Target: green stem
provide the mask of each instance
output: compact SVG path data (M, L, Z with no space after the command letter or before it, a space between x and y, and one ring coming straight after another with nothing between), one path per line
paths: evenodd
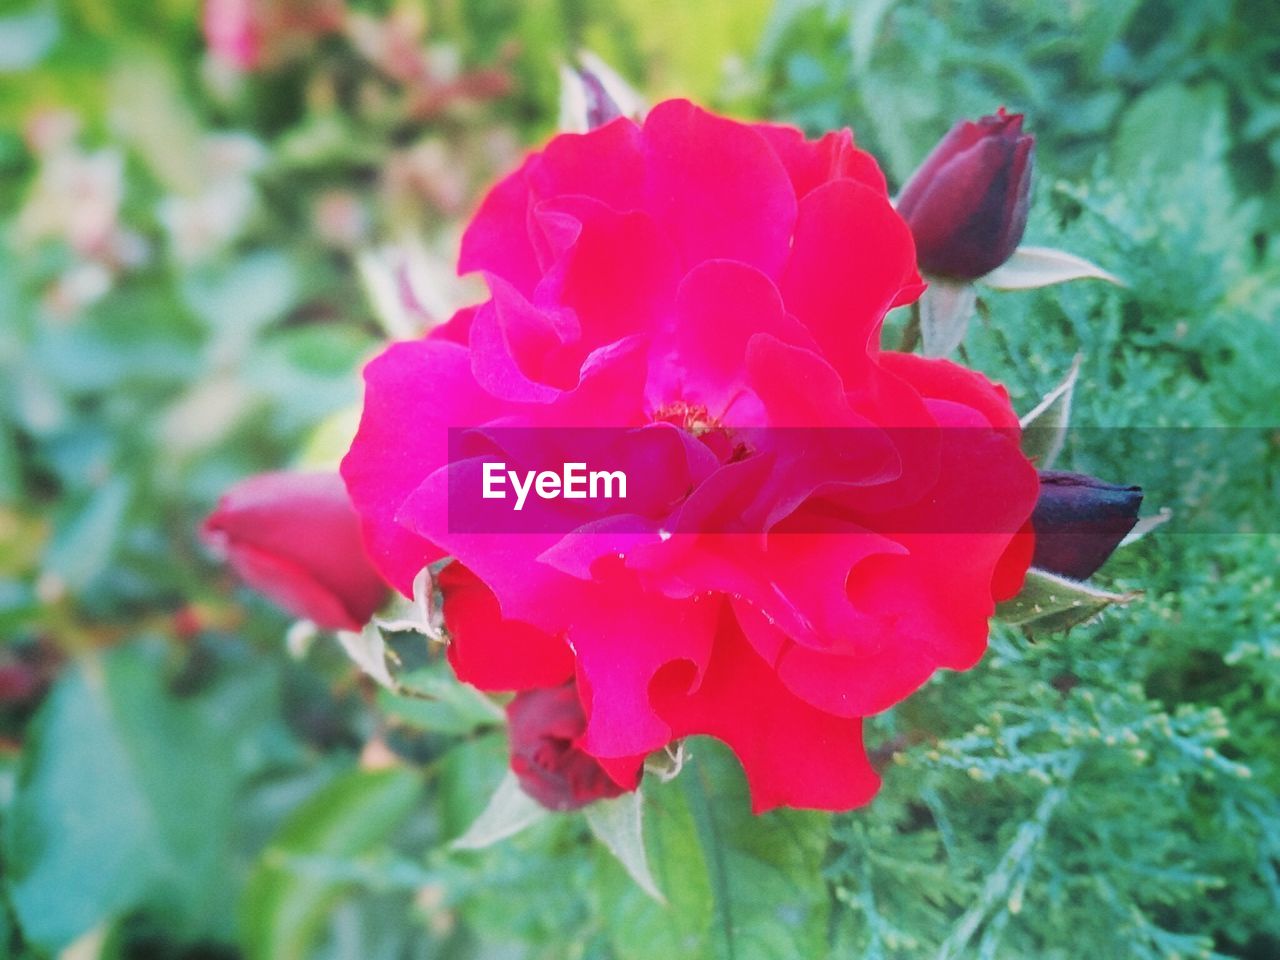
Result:
M913 352L920 341L920 332L921 318L919 301L917 300L910 305L910 315L901 335L898 351L908 353Z

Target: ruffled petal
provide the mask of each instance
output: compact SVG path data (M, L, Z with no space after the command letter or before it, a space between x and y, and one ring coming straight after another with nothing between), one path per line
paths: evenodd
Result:
M847 389L853 390L873 375L872 367L883 317L891 308L914 299L921 289L910 231L882 193L854 180L836 180L814 190L801 201L795 228L793 248L780 284L788 308L809 330L832 366L841 374Z
M744 639L732 615L725 611L717 631L712 656L700 683L690 690L687 669L671 668L653 681L652 698L675 737L706 734L725 741L741 761L751 792L753 812L760 813L779 806L845 811L865 804L875 795L881 780L868 761L861 736L862 720L841 717L819 710L792 694Z
M814 348L813 340L799 323L787 314L775 283L761 271L742 263L726 260L711 260L694 267L681 282L677 298L674 337L674 365L681 381L680 390L687 403L704 406L712 418L738 426L761 421L758 402L748 405L747 345L758 334L768 334L780 342Z
M598 758L630 757L658 749L678 735L655 710L648 691L655 676L669 664L680 664L686 690L697 686L708 663L723 601L711 596L675 601L644 594L629 575L618 569L614 575L603 577L590 588L562 596L576 604L567 635L577 657L580 675L585 677L592 693L587 729L582 741L584 749Z
M645 206L671 238L686 268L708 259L737 259L775 277L785 261L796 216L796 197L785 168L763 137L749 127L708 113L683 100L672 100L656 105L648 115L643 130L645 149Z
M437 547L398 524L396 517L403 503L425 478L448 461L448 428L475 424L499 415L500 405L475 382L467 349L444 339L393 344L366 366L364 373L366 388L363 412L357 434L340 468L355 508L361 516L365 543L371 560L385 579L406 596L411 596L413 580L424 566L443 555Z
M499 182L486 196L462 237L458 267L459 274L483 270L502 277L523 293L530 295L542 275L530 234L530 208L533 199L528 180L528 171L537 159L534 154L524 162L520 168Z
M437 583L444 597L443 612L449 635L448 658L459 679L489 691L522 690L560 685L574 676L574 662L572 653L563 639L548 634L520 621L504 619L492 591L461 563L453 562L440 571Z
M848 128L830 132L815 141L808 140L798 128L757 122L752 127L767 140L787 170L797 197L801 200L815 189L832 180L851 179L860 182L882 194L887 194L886 180L873 156L856 148L852 133Z
M528 166L528 182L535 195L542 199L563 196L583 196L592 198L621 213L642 207L645 175L641 130L631 119L620 118L584 134L566 134L553 138Z

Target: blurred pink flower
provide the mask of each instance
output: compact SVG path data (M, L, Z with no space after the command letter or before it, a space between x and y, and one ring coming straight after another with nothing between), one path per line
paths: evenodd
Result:
M212 549L225 558L245 582L291 613L328 629L357 631L372 617L386 595L386 589L367 559L361 541L360 524L338 475L325 473L274 472L252 476L228 489L202 527L202 537Z
M345 16L344 0L204 0L203 25L206 42L213 56L240 71L254 71L269 66L291 47L320 35L341 29Z

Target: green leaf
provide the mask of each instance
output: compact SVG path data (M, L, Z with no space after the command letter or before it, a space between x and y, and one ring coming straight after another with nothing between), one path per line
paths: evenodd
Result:
M621 872L601 890L602 908L611 919L610 934L614 951L625 960L663 960L674 956L711 960L787 960L794 957L819 957L831 954L826 939L828 905L826 891L819 880L827 836L827 816L807 812L775 811L757 817L751 814L747 787L738 762L722 744L699 738L689 744L690 759L676 781L646 785L645 845L653 878L668 900L664 908L643 893Z
M644 840L655 885L668 899L665 907L643 892L612 855L601 852L596 913L608 918L610 943L620 960L666 960L675 956L697 960L718 956L713 941L712 923L715 901L703 848L681 783L677 781L649 786L646 799L648 814Z
M448 751L440 762L437 784L437 803L441 824L441 836L446 839L461 836L484 808L509 770L508 744L505 734L494 731L463 740Z
M295 465L300 469L315 470L336 470L350 447L357 430L361 412L359 406L349 406L327 416L311 430Z
M830 953L826 938L828 903L825 888L814 880L820 876L830 819L822 814L804 811L776 810L757 816L751 814L747 786L736 757L718 742L698 740L690 747L693 769L682 774L713 880L719 926L719 956L740 960L781 960L792 957L818 957Z
M626 48L625 39L632 39L650 72L649 87L661 92L679 89L704 101L714 98L724 86L726 60L734 56L748 58L757 47L768 18L770 4L757 0L708 0L695 4L668 4L657 16L650 0L617 0L609 9L613 25L598 23L584 35L585 44L611 63L624 63L619 51Z
M1069 424L1074 391L1083 357L1077 353L1067 374L1062 381L1047 394L1038 405L1020 419L1022 431L1021 447L1025 456L1035 462L1037 468L1044 470L1052 467L1064 445Z
M238 780L234 756L244 717L254 713L239 701L233 710L210 710L206 701L174 701L163 688L160 659L147 648L129 647L75 664L53 689L41 711L26 752L15 799L3 836L9 898L26 939L46 950L58 951L93 927L144 906L165 917L171 930L200 934L225 905L227 850L231 828L231 805Z
M885 16L896 0L865 0L852 5L850 17L850 42L853 70L858 73L863 73L869 66Z
M82 510L55 534L44 558L43 569L45 574L57 579L58 584L74 592L80 591L105 569L115 548L129 503L130 490L128 482L122 477L117 476L96 490Z
M514 773L508 771L484 809L462 836L454 840L450 845L453 850L479 850L517 834L548 816L550 812L522 790Z
M250 960L302 960L313 955L313 945L344 887L336 878L291 868L290 857L354 858L380 847L422 798L422 783L417 774L401 767L373 772L351 771L310 798L288 821L264 854L244 891L244 946Z
M1086 259L1064 251L1048 247L1022 246L1017 249L1008 261L981 278L983 284L999 290L1028 290L1079 279L1098 279L1120 286L1126 285L1119 278Z
M1127 604L1137 597L1137 593L1116 594L1039 569L1033 568L1028 573L1022 591L1013 599L998 605L995 616L1004 622L1022 627L1031 634L1038 634L1063 631L1092 619L1111 606Z
M639 788L618 797L598 801L585 807L583 812L594 835L610 850L640 887L658 902L666 903L651 874L643 841L643 792Z
M410 672L399 678L399 693L384 689L379 692L379 705L387 713L424 730L438 734L463 735L482 727L505 723L505 713L500 707L471 685L462 683L452 676L444 664L438 662L427 668Z

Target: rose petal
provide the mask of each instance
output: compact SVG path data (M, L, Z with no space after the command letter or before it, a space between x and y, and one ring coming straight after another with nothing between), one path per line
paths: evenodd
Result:
M448 658L459 679L486 691L521 690L559 685L570 679L574 672L574 657L563 639L549 635L525 623L503 618L493 592L461 563L453 562L440 571L437 583L442 592L445 623L450 635Z
M656 105L647 117L643 130L645 149L645 207L668 232L687 269L704 260L721 258L739 260L774 276L785 261L796 216L796 197L784 167L763 137L749 127L709 114L686 101L672 100Z
M653 682L653 699L675 737L704 734L722 739L738 755L750 786L753 812L760 813L779 806L845 811L866 804L877 791L880 779L868 761L861 739L861 719L837 717L817 709L790 693L742 636L731 614L724 613L710 659L701 683L689 691L687 672L673 667Z

